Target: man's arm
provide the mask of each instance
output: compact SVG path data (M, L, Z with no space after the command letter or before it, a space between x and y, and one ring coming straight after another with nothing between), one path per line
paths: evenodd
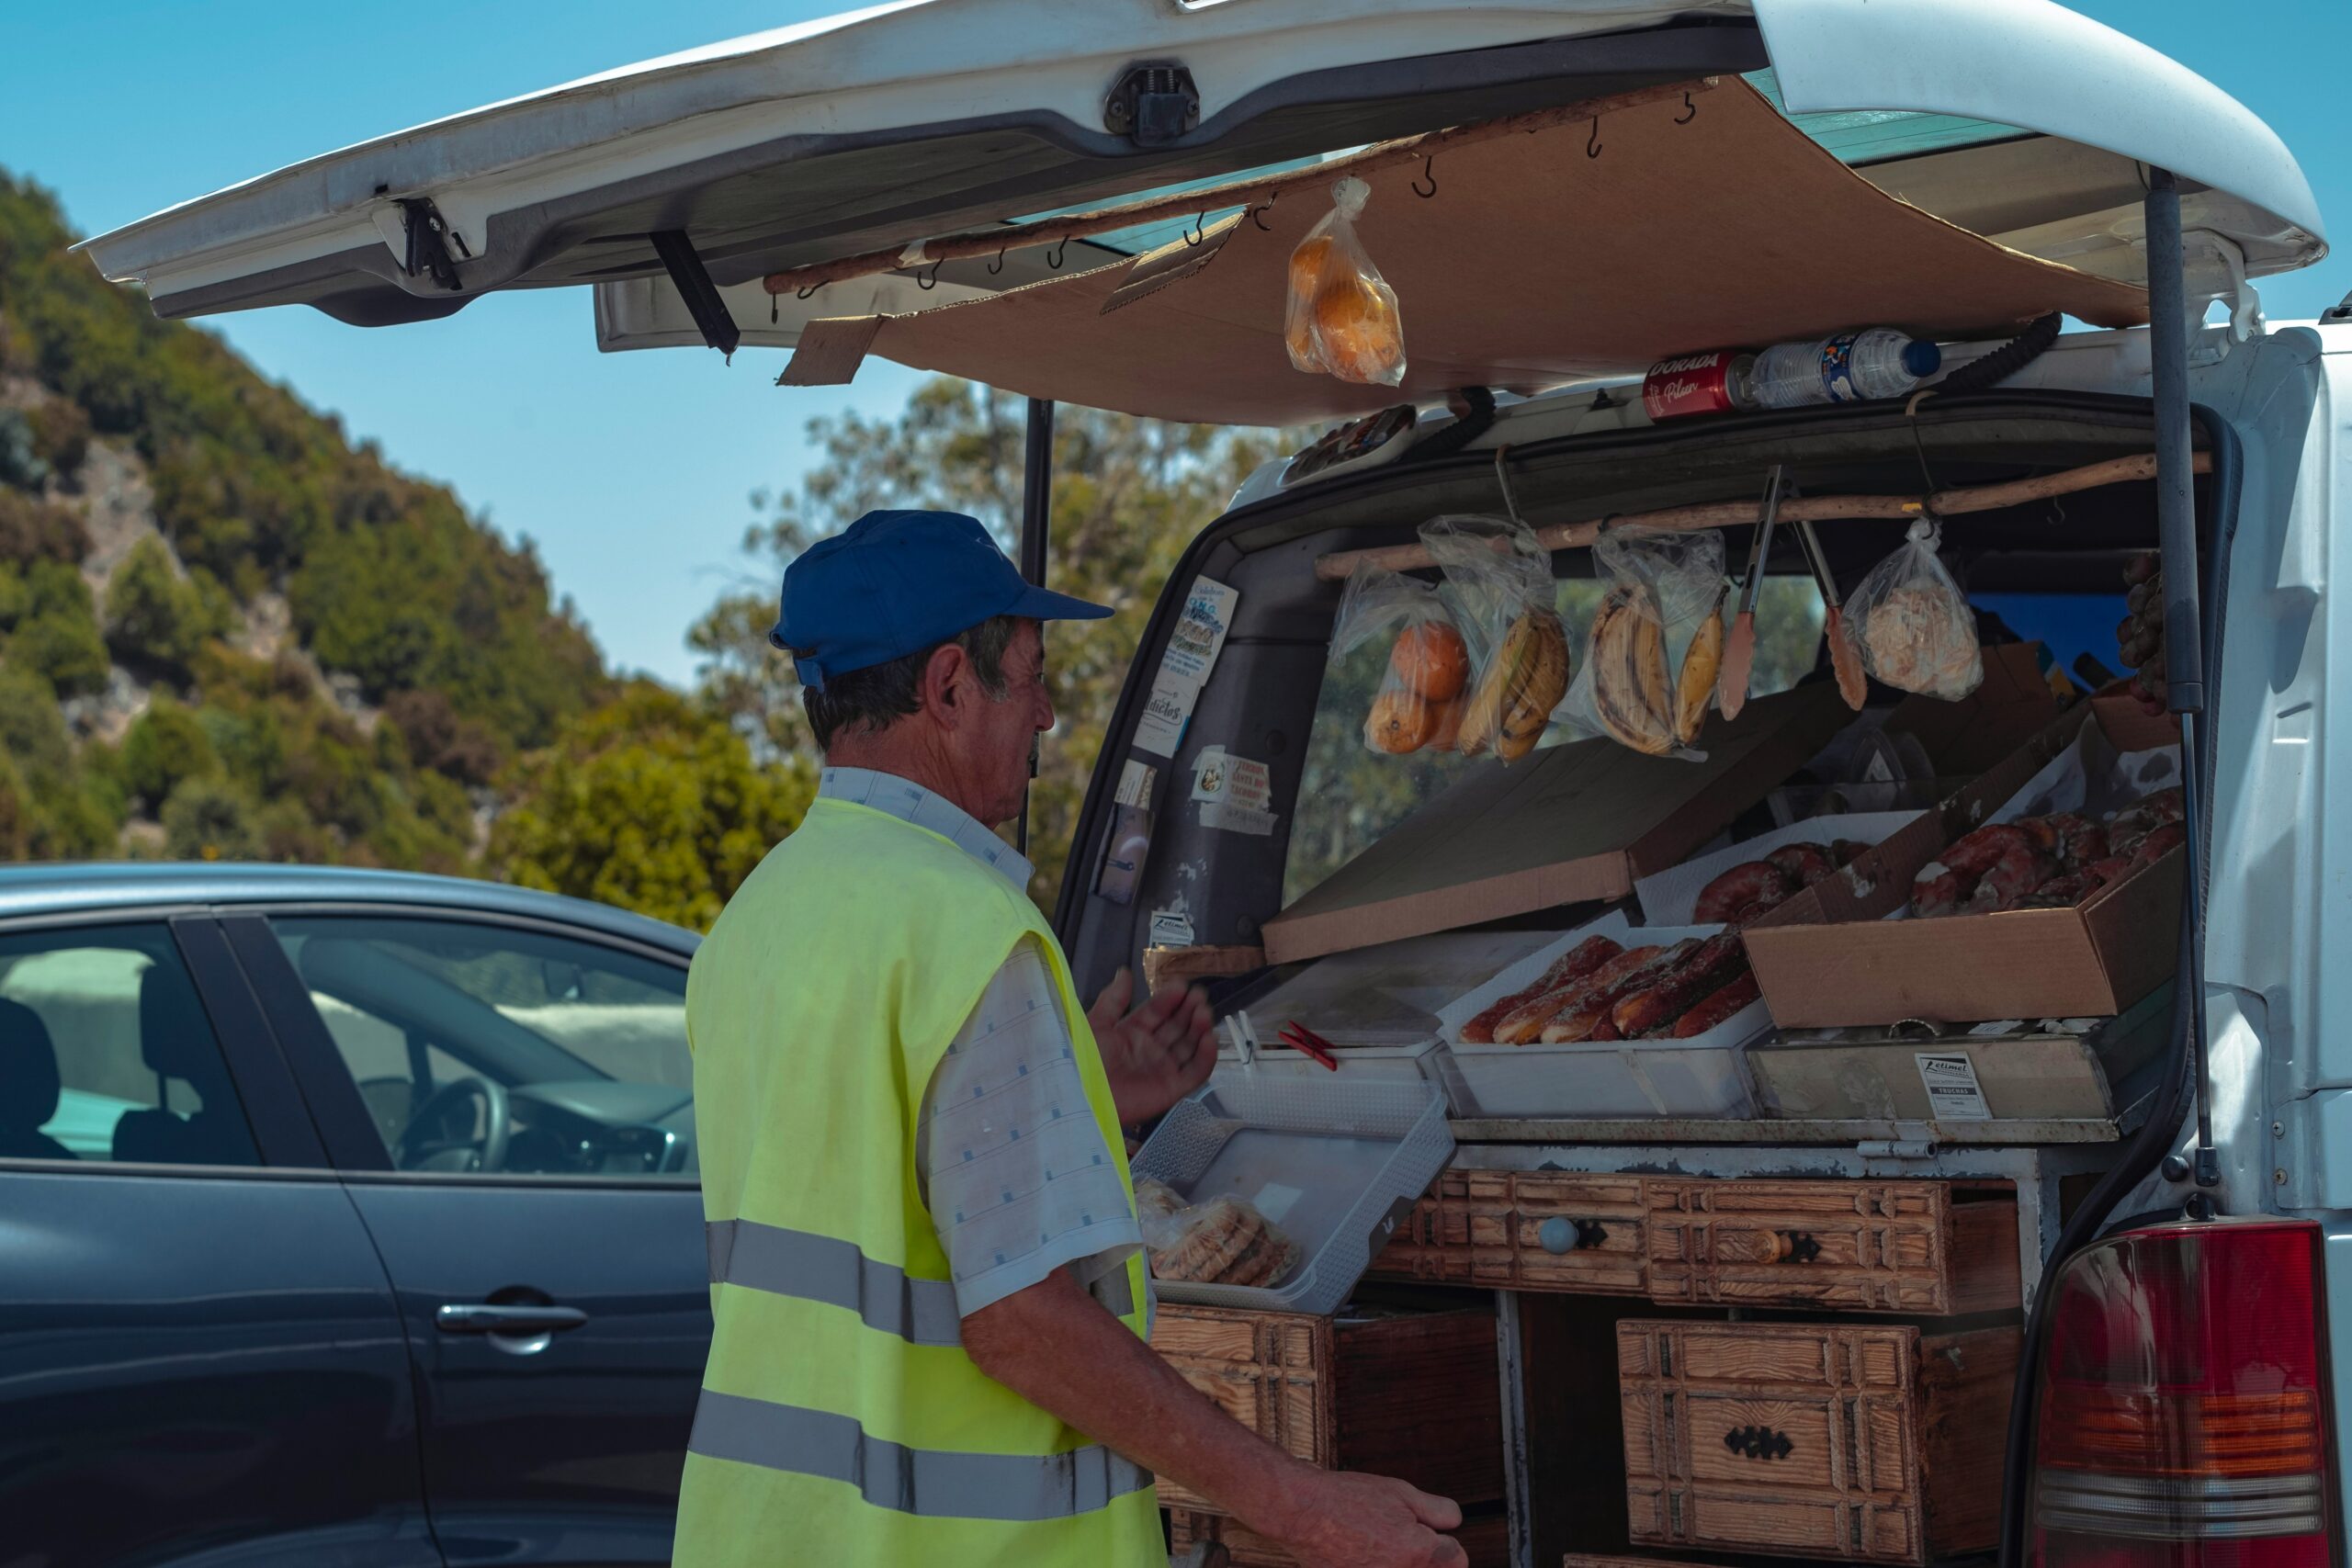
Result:
M1459 1543L1437 1532L1459 1528L1459 1507L1393 1478L1323 1471L1284 1453L1238 1423L1195 1389L1064 1273L1057 1273L963 1318L964 1349L988 1376L1126 1458L1190 1488L1282 1545L1308 1568L1464 1568L1467 1561Z

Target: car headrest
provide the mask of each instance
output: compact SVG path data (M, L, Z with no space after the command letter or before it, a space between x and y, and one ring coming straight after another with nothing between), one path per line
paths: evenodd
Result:
M182 1078L198 1086L219 1079L222 1070L220 1053L191 981L175 964L153 964L141 975L139 1004L141 1056L148 1068L166 1077Z
M60 1071L51 1038L41 1018L31 1009L15 1001L0 1000L0 1132L28 1132L41 1127L56 1114L61 1094Z

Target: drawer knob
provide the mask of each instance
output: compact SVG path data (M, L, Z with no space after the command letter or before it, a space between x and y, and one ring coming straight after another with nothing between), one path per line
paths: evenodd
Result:
M1750 1425L1728 1430L1723 1438L1726 1448L1735 1454L1768 1461L1786 1458L1792 1451L1793 1444L1788 1435L1765 1426Z
M1600 1223L1590 1220L1571 1220L1564 1216L1551 1216L1539 1224L1537 1235L1539 1243L1546 1252L1557 1256L1575 1250L1598 1247L1606 1239L1607 1234Z
M1822 1252L1819 1243L1810 1233L1800 1231L1780 1231L1774 1233L1774 1249L1773 1261L1804 1264L1815 1262Z

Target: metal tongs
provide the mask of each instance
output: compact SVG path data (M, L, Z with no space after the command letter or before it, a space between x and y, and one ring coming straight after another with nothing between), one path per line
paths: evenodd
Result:
M1295 1021L1286 1023L1279 1034L1283 1043L1332 1071L1340 1065L1329 1042ZM1240 1064L1245 1069L1252 1066L1264 1049L1246 1009L1227 1017L1224 1026Z
M1747 699L1755 650L1755 611L1760 593L1764 568L1780 503L1785 491L1785 464L1774 464L1769 472L1742 589L1740 606L1728 637L1719 674L1718 703L1725 719L1736 718Z

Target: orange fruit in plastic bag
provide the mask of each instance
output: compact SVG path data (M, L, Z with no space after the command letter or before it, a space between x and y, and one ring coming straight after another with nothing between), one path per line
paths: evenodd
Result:
M1427 744L1429 750L1449 751L1457 750L1462 721L1468 705L1465 697L1457 697L1433 705L1432 735Z
M1429 742L1434 733L1436 716L1430 704L1402 687L1392 686L1383 689L1373 705L1365 728L1366 742L1375 750L1394 755L1415 751Z
M1289 288L1292 294L1300 299L1312 299L1317 292L1322 267L1330 252L1331 241L1329 234L1317 234L1304 241L1295 250L1289 261Z
M1390 661L1396 675L1408 690L1431 703L1443 703L1459 694L1467 680L1468 669L1467 649L1458 630L1442 621L1424 621L1406 627L1392 648Z
M1315 298L1315 327L1332 373L1345 378L1371 381L1403 360L1400 325L1393 294L1350 275L1333 281Z

